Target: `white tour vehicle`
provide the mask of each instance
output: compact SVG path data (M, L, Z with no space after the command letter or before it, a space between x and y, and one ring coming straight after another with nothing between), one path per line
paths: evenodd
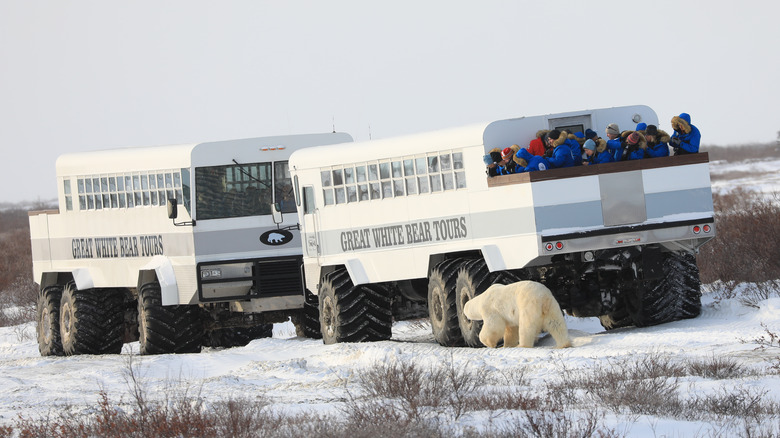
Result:
M479 324L462 316L463 304L495 282L509 283L523 278L539 281L551 288L562 308L574 316L598 316L606 328L649 325L698 316L701 306L696 250L715 235L707 153L556 169L488 178L482 156L492 149L527 144L539 129L565 128L575 133L590 128L601 134L610 122L631 130L640 122L658 125L658 117L649 106L627 106L512 119L404 137L310 148L292 153L289 163L298 200L306 285L317 296L324 342L387 340L391 336L392 306L398 298L427 304L435 338L443 345L479 345Z
M38 307L38 338L41 355L120 353L123 343L139 339L141 354L200 351L202 345L227 346L244 344L253 338L270 335L271 323L293 316L300 327L305 293L302 275L301 245L287 160L291 153L300 148L353 141L349 134L335 133L294 135L143 148L131 148L61 155L56 162L59 210L31 212L29 217L35 282L41 285Z

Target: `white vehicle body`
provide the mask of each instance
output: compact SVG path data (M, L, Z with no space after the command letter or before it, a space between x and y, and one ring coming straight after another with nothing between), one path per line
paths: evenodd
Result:
M159 283L162 306L229 303L232 312L262 312L302 308L304 299L301 272L301 248L287 159L294 150L311 146L353 141L348 134L335 133L292 135L168 146L121 149L61 155L57 161L59 211L31 212L30 222L34 277L42 288L73 282L78 290L117 288L135 291L151 281ZM168 199L177 199L179 217L172 222L167 213ZM271 212L274 203L286 214L282 223L274 223Z
M565 259L592 257L594 251L650 246L667 251L693 251L715 235L707 154L651 159L558 169L487 178L482 156L491 149L527 144L539 129L568 128L575 132L590 128L602 134L609 123L617 123L625 129L633 129L637 122L658 125L657 115L647 106L633 106L519 118L405 137L312 148L292 154L290 161L291 172L302 201L298 211L302 233L307 287L314 292L322 288L323 277L336 270L345 269L353 286L397 283L429 279L438 262L455 257L482 259L491 273L546 266Z

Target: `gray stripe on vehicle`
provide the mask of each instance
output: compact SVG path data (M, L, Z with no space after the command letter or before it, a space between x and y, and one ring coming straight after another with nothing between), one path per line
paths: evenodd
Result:
M713 208L711 189L708 187L702 188L648 194L645 196L648 218L662 218L666 216L684 213L711 212Z
M290 241L283 245L275 246L264 245L260 240L260 236L265 232L276 228L243 228L245 229L219 230L194 233L195 250L197 255L201 256L209 254L240 253L263 251L278 253L283 250L292 249L299 251L301 250L301 244L300 235L297 230L291 230L293 237ZM269 254L270 257L277 254Z

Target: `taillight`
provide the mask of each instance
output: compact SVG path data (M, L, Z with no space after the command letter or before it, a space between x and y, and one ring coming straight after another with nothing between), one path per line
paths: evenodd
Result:
M563 242L558 241L560 242L551 243L553 242L548 242L545 244L545 248L547 251L558 250L562 250L564 246Z
M705 233L709 233L711 230L711 229L710 225L705 225L703 226L703 230Z
M697 225L693 227L693 233L695 234L699 234L701 231L701 227Z

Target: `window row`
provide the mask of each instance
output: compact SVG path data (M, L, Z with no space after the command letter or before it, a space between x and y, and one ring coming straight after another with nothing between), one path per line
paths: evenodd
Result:
M446 152L430 153L425 156L407 157L374 163L369 162L321 170L321 179L325 205L330 205L375 200L461 189L466 187L465 173L462 152Z
M181 173L177 171L166 171L164 172L137 173L118 175L84 176L75 179L76 191L74 196L71 185L71 179L64 179L64 191L66 210L72 210L74 198L78 200L79 210L97 210L113 208L129 208L145 206L165 206L169 198L183 199Z

